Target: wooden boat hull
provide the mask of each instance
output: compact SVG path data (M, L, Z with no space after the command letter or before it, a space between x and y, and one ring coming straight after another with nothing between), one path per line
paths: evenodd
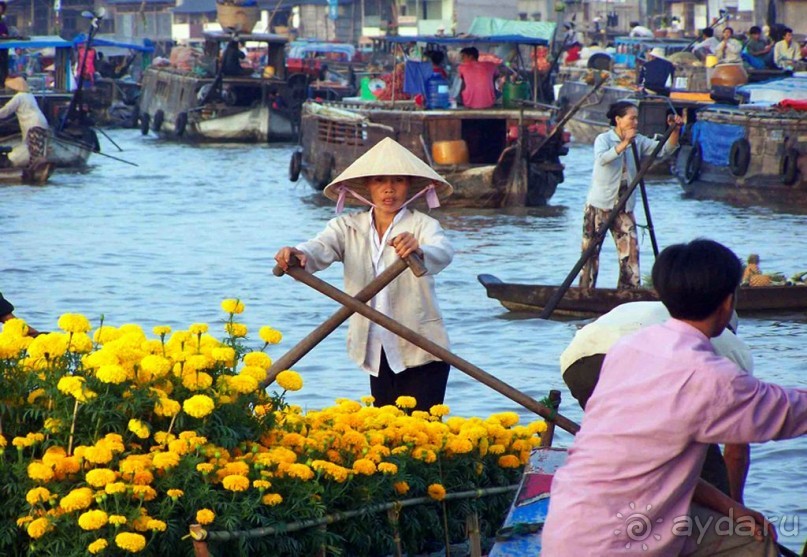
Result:
M558 158L566 152L560 132L524 164L518 158L518 141L507 143L507 134L517 127L519 109L457 110L422 110L362 107L358 105L305 103L300 127L302 149L293 155L289 176L294 182L301 175L315 190L321 190L356 159L385 137L393 138L429 164L453 185L454 192L443 205L451 207L498 208L507 204L508 185L517 180L526 185L526 195L523 204L527 206L541 206L546 204L563 180L563 166ZM471 143L475 133L482 148L475 154L473 146L469 146L471 161L467 164L449 166L434 164L429 144L434 141L466 139ZM524 110L524 123L546 131L548 114L544 111ZM531 132L524 144L525 153L536 140ZM480 134L480 129L492 130L490 140Z
M44 185L52 174L54 165L48 161L42 160L28 167L22 167L0 168L0 184L7 185Z
M51 129L46 148L46 153L45 157L48 162L52 163L55 168L84 168L87 164L88 159L93 152L94 146L89 144L82 140L71 135L55 131ZM19 135L9 142L12 148L20 144L21 139ZM97 142L97 138L94 131L88 130L92 134L92 138Z
M496 542L489 553L489 557L519 557L539 555L541 550L541 532L548 513L551 481L555 472L565 461L567 453L565 449L551 448L538 448L533 451L510 509L502 527L499 531Z
M574 317L592 317L604 314L622 303L641 301L658 301L658 294L652 289L621 290L604 288L586 289L571 286L560 301L552 315ZM744 287L740 289L737 300L737 310L739 314L774 312L796 312L807 311L807 286L767 286L763 287ZM549 285L538 285L506 283L492 275L479 275L478 279L485 288L489 297L497 300L508 310L522 312L541 312L558 287Z

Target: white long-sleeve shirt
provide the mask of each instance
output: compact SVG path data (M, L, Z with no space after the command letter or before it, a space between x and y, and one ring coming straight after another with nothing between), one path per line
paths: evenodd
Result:
M0 120L16 115L21 129L23 141L27 138L28 131L34 127L48 128L48 121L41 111L35 98L30 92L17 92L0 110Z

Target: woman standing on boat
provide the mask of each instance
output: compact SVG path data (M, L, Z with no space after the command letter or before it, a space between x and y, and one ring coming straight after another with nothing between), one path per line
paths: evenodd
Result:
M611 105L607 114L612 128L596 138L594 145L594 166L591 186L589 190L584 212L582 251L586 252L602 224L607 221L622 195L627 192L628 186L638 172L630 146L635 143L640 157L650 155L659 142L638 133L638 108L632 102L620 101ZM612 223L610 230L616 244L620 267L618 289L638 288L640 284L639 254L634 213L635 197L634 192ZM597 280L601 242L581 270L580 288L595 288ZM663 157L669 155L678 147L680 116L668 117L668 124L677 126L660 152Z
M13 167L31 166L36 161L45 157L46 143L48 135L48 121L41 111L35 97L30 92L26 80L20 76L5 79L5 87L17 92L0 110L0 120L16 115L22 135L22 140L20 144L12 149L7 157Z
M282 247L274 258L285 271L293 255L308 272L322 271L336 261L343 262L345 290L352 297L397 260L417 252L423 259L428 274L417 279L409 270L399 276L370 301L370 306L446 348L449 343L436 297L434 276L452 261L454 252L438 221L428 215L406 207L416 198L424 196L430 208L439 205L438 197L449 196L453 188L429 166L392 139L385 138L351 165L324 189L325 196L337 202L337 213L347 203L370 205L371 210L335 217L318 236L295 247ZM443 403L450 365L361 316L356 314L350 318L347 343L350 358L370 375L371 392L376 406L392 405L400 395L416 398L416 409L428 411L432 406ZM410 187L419 191L409 198Z

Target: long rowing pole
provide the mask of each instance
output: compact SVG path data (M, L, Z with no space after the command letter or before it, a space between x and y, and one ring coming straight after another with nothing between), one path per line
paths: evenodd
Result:
M327 283L298 266L290 266L286 273L298 281L304 283L340 303L351 311L361 315L435 356L531 411L550 421L554 421L557 426L575 435L581 426L526 394L520 391L446 349L362 302Z
M54 133L49 139L68 145L81 148L87 149L98 155L102 156L137 167L139 167L139 165L133 162L104 153L100 151L96 151L94 150L86 144L76 142L59 137L57 137Z
M640 189L644 211L647 223L647 228L649 232L653 251L654 257L658 257L659 249L651 216L648 197L644 180L642 176L639 182ZM635 168L640 169L641 161L639 154L638 149L635 142L631 142L631 148L633 155L635 166Z
M663 147L673 132L677 128L677 124L673 124L667 130L664 136L662 137L646 162L633 178L626 192L618 201L615 207L611 210L608 218L596 232L594 238L561 285L553 294L538 317L548 319L551 315L584 265L602 242L608 230L624 207L630 197L645 175Z

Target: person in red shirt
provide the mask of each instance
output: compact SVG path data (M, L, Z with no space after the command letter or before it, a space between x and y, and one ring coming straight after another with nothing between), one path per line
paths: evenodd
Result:
M479 51L474 47L467 47L460 50L461 62L459 69L459 74L462 79L462 90L461 95L463 105L468 108L488 108L494 105L495 97L494 79L498 73L496 64L479 61Z

